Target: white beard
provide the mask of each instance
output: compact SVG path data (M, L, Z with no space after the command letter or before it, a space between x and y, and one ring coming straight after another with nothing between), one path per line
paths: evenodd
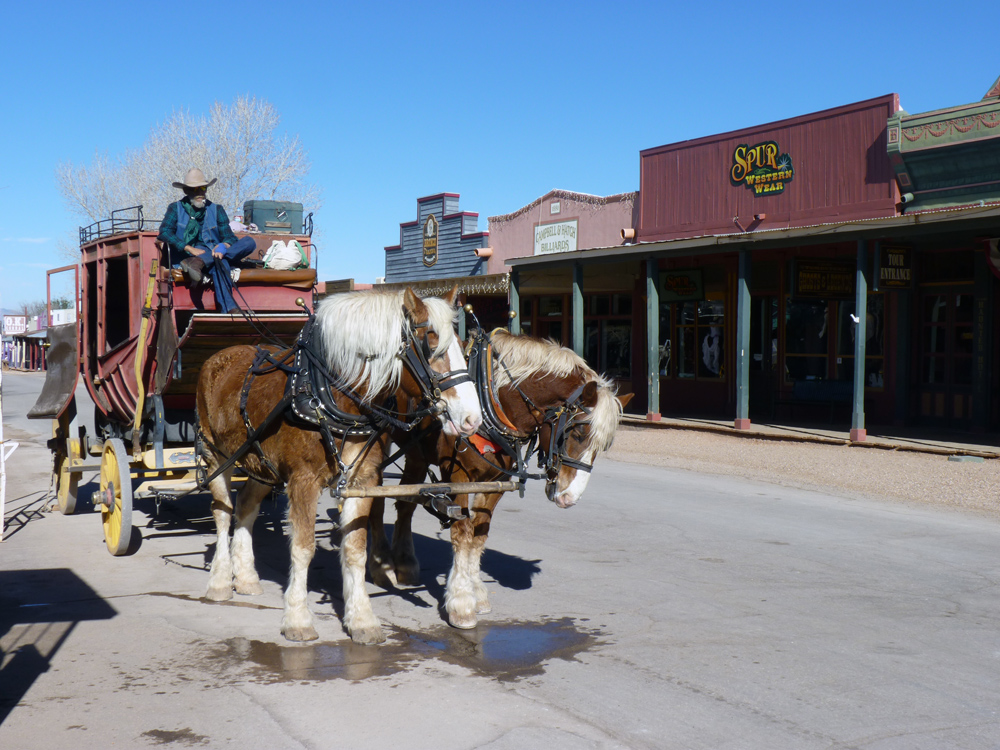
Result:
M206 207L207 201L206 197L200 197L196 198L192 198L190 202L196 209L200 210Z

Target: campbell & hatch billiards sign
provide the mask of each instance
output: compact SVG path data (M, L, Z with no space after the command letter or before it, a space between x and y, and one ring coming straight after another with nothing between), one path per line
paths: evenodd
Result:
M735 186L743 185L759 196L772 195L783 192L787 183L791 181L794 175L791 157L786 153L781 153L778 144L772 140L754 145L740 144L734 149L730 174L731 183Z

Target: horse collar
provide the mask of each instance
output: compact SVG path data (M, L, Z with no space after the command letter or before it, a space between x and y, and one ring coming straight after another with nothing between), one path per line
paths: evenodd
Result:
M495 379L494 381L493 350L492 343L487 340L486 347L486 362L485 371L488 381L486 386L495 415L500 420L501 424L520 436L521 431L514 425L503 409L496 392Z

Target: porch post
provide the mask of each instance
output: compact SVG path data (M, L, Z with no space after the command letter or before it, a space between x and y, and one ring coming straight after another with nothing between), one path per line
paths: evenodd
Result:
M517 335L521 334L520 307L519 282L519 275L517 269L512 269L509 274L509 312L514 314L509 318L509 329L512 334Z
M852 423L850 434L850 442L861 442L866 440L864 404L867 304L867 240L859 240L857 247L856 296L855 313L858 319L855 324L855 348Z
M465 302L461 300L467 296L460 294L459 299L460 305L458 319L458 334L459 340L464 342L466 340L467 330L467 314L464 309Z
M573 349L579 356L584 357L584 312L582 287L583 283L583 264L577 261L573 265L572 300L572 337Z
M657 421L661 420L660 403L659 344L660 339L659 324L658 261L654 258L647 258L646 263L647 335L647 366L648 388L648 405L646 418L650 421Z
M749 288L751 251L746 248L739 251L738 262L737 297L736 356L736 416L733 427L738 430L749 430L752 422L749 418L749 376L751 305Z

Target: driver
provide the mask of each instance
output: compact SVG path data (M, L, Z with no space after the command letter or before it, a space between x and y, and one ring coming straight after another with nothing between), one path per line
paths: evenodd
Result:
M206 284L210 278L214 287L217 309L226 313L239 310L232 293L232 283L238 278L239 268L231 268L256 249L256 241L251 237L236 238L231 229L229 219L223 207L208 200L206 192L217 180L208 181L200 168L190 168L182 181L172 183L174 187L184 191L184 197L168 206L160 227L158 239L168 245L171 267L181 269L193 287Z

